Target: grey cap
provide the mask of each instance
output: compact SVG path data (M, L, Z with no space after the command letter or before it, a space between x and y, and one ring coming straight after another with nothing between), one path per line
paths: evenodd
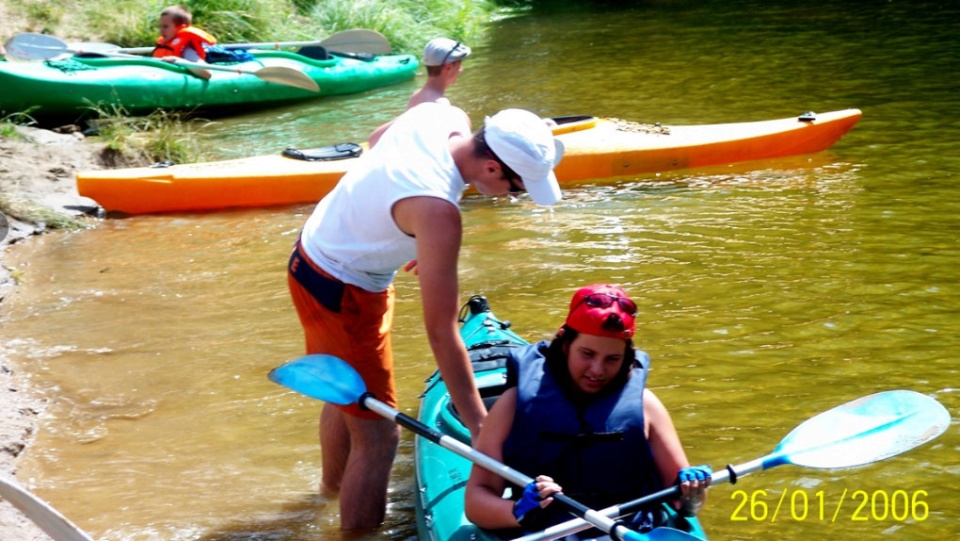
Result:
M436 38L427 43L424 50L423 63L426 66L440 66L444 64L456 61L466 57L471 53L470 47L458 41L448 38Z

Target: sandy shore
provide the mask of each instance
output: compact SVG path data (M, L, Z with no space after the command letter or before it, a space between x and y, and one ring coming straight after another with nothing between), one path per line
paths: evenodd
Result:
M23 141L0 137L0 196L16 204L39 206L62 214L77 215L76 207L92 206L93 202L77 195L75 175L78 170L103 168L100 159L102 145L86 143L80 134L59 134L44 130L22 128ZM0 476L24 483L16 477L18 460L27 452L36 433L39 421L45 410L47 400L31 388L29 373L5 356L4 347L0 343ZM0 326L6 318L6 308L17 293L15 277L17 270L6 267L6 256L21 243L28 242L32 236L51 231L43 224L26 223L7 216L0 218L0 287ZM45 541L49 539L44 533L8 502L0 501L0 541Z

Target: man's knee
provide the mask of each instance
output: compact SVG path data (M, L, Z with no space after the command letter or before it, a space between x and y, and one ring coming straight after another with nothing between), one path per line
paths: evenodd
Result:
M347 416L351 438L351 447L367 454L385 454L392 457L399 445L400 433L400 427L391 421L383 419L373 420Z

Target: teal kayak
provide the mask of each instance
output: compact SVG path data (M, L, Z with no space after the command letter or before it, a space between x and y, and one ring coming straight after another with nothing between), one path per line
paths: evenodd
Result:
M500 540L496 534L477 528L468 521L463 510L464 491L472 464L469 460L423 438L416 438L414 451L415 477L417 488L416 514L419 539L426 541L459 541ZM509 322L498 319L492 312L483 296L473 296L460 312L460 333L471 356L476 383L488 408L505 389L506 376L505 361L508 349L528 343L511 330ZM427 381L420 408L419 421L447 436L469 443L469 432L458 417L445 384L435 372ZM681 530L704 541L707 537L697 519L680 517L668 506L664 505L671 527ZM523 472L534 476L537 472Z
M0 61L0 117L23 111L39 120L71 122L94 115L91 107L98 107L112 114L119 107L129 114L145 114L158 109L207 112L264 107L328 96L361 92L413 79L419 62L414 55L382 55L369 58L334 54L324 59L317 59L286 51L253 50L254 61L228 65L238 71L211 70L209 79L197 76L186 67L147 57L66 56L41 62ZM265 80L251 73L266 68L285 68L300 71L318 84L319 92Z

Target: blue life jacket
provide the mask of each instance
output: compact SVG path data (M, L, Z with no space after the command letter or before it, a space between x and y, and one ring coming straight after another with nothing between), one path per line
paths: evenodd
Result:
M579 408L570 400L546 365L545 353L549 343L545 341L511 351L507 369L517 375L517 406L511 431L504 445L503 457L506 464L532 477L542 474L549 475L563 487L565 494L595 509L635 499L662 488L650 446L644 433L643 394L650 361L646 352L636 351L638 365L633 370L620 392L611 392ZM570 518L557 505L558 510L560 521Z

